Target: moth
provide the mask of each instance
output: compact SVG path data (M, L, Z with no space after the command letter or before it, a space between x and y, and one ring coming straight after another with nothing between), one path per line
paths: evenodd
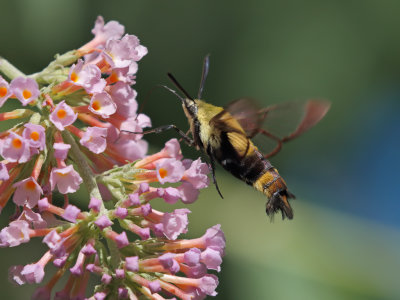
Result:
M195 147L205 153L210 159L213 180L218 192L222 196L216 180L215 171L215 162L219 163L222 167L236 177L245 182L264 194L268 199L266 206L266 214L271 216L280 211L283 218L293 219L293 211L288 200L295 197L288 189L286 183L277 170L268 159L279 152L283 144L299 136L318 123L325 115L330 107L330 102L322 100L310 100L299 102L289 102L261 108L252 100L248 98L242 98L232 102L225 108L213 105L201 99L209 67L209 56L205 56L200 85L197 98L193 98L179 83L170 72L168 76L179 90L183 93L184 97L166 86L162 86L178 97L181 101L183 110L189 122L190 130L186 133L181 130L174 125L166 125L143 132L144 133L158 133L171 129L175 129L189 145Z

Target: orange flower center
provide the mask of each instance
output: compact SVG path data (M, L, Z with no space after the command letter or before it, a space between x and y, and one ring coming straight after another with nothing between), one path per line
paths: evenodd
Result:
M114 83L118 81L118 77L116 73L114 72L110 75L109 79L111 83Z
M93 100L92 107L93 109L97 111L100 110L101 106L100 102L96 100L94 102Z
M31 180L29 182L28 180L25 184L26 189L33 190L37 189L36 188L36 187L35 183Z
M165 178L166 177L168 173L166 169L162 168L161 169L160 167L159 172L161 178Z
M70 80L71 78L71 81L76 82L77 82L79 78L77 74L74 72L71 74Z
M57 112L57 117L61 119L65 118L67 114L67 112L63 109L59 109Z
M18 149L22 147L22 141L18 138L14 138L12 142L13 147Z
M25 99L29 99L32 95L32 93L28 90L24 89L26 90L23 90L22 94Z
M30 136L32 140L37 141L39 140L39 133L35 131L31 133Z
M0 87L0 97L4 97L7 93L8 89L5 87Z

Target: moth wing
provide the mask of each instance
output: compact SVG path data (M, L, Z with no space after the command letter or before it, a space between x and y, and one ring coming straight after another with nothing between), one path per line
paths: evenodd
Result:
M225 108L239 123L247 134L265 155L266 159L279 152L283 143L291 140L301 135L319 122L325 115L330 107L330 102L325 100L313 100L286 102L259 109L254 101L246 98L242 98L233 102Z

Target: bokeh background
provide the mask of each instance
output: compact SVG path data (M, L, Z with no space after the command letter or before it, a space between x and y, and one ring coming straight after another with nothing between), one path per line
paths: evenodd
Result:
M124 0L116 1L0 0L0 55L6 58L28 75L45 67L55 54L77 48L92 38L91 31L97 15L103 15L106 21L117 20L126 26L126 32L137 35L150 52L140 63L136 87L140 103L147 99L143 109L151 118L155 126L173 123L187 129L187 122L176 99L164 90L157 89L147 98L148 92L157 84L167 84L166 72L173 72L191 94L197 93L203 56L211 53L211 66L203 97L213 104L224 105L241 96L252 96L265 105L296 99L323 98L332 101L332 108L324 120L304 136L286 145L279 155L271 159L298 198L293 202L295 217L293 221L281 221L278 216L272 224L264 213L266 198L219 168L216 173L225 199L220 199L212 186L201 193L200 199L190 206L190 231L193 236L201 235L210 226L221 223L227 239L227 248L221 274L218 299L400 299L400 220L399 216L400 80L400 2L367 0L246 1ZM38 259L43 247L39 242L11 249L0 249L0 291L3 299L29 299L34 286L13 287L7 280L7 267L16 264L25 264ZM159 149L174 133L148 137L153 149ZM200 154L183 146L184 155L194 158ZM6 223L4 215L0 222L3 227Z

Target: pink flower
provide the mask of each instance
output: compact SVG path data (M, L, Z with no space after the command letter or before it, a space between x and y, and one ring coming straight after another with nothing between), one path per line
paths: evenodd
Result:
M43 239L42 242L46 244L51 249L55 248L57 246L61 239L61 237L57 232L56 230L53 230L47 234Z
M209 247L201 253L201 262L205 264L206 265L208 269L212 269L218 271L218 273L221 269L220 264L221 266L222 261L221 252L212 248Z
M117 208L114 212L115 216L121 219L123 219L127 217L128 215L128 210L126 208L122 207L117 207Z
M93 95L90 102L89 109L92 113L99 115L103 118L107 118L116 112L117 108L117 106L114 102L109 94L105 92L100 92L102 93L97 93L93 94Z
M219 284L218 279L215 275L211 274L208 274L200 278L199 279L199 289L204 293L208 295L215 296L216 294L215 290Z
M216 250L218 250L222 255L224 252L225 245L226 243L224 234L221 229L221 225L217 224L207 230L205 234L203 235L202 239L204 239L206 247L211 247Z
M3 247L12 247L20 245L21 243L25 243L29 241L30 240L29 233L29 225L26 221L22 220L17 220L12 222L11 222L8 227L3 228L0 233L0 246Z
M98 199L94 197L91 197L90 202L88 208L94 210L92 211L98 212L100 211L101 205L102 202Z
M125 260L125 266L127 270L132 272L136 272L140 269L139 268L138 256L134 256L130 257L126 257Z
M172 183L180 181L184 173L185 169L181 161L173 159L164 159L160 161L162 162L157 162L156 164L156 168L158 181L162 184L167 183L165 182L170 182Z
M19 220L24 220L28 222L34 229L46 228L47 226L47 222L43 219L41 214L40 213L36 213L26 206L25 206L22 214L20 215Z
M102 231L105 228L110 226L113 225L113 221L112 223L109 218L105 215L101 215L103 216L98 217L96 221L94 222L96 226L98 226Z
M142 128L151 127L152 125L151 120L147 115L143 114L139 114L137 117L137 121L139 126Z
M83 60L78 60L77 64L72 65L69 72L69 81L75 85L84 88L86 92L90 94L103 92L105 85L106 87L106 82L101 76L101 71L96 65L92 64L84 64Z
M179 272L180 268L179 263L174 259L175 255L176 254L170 253L166 253L162 255L158 257L158 259L160 263L164 268L168 270L173 274Z
M184 274L185 272L185 275L191 278L200 278L206 275L207 273L207 267L202 263L198 263L198 264L191 266L185 269Z
M38 202L43 191L40 186L32 176L28 178L16 183L12 186L16 188L13 198L14 203L21 206L26 205L30 208L32 208L36 206Z
M82 183L82 179L79 174L79 173L75 171L72 165L62 168L53 168L50 175L50 183L52 191L57 184L58 191L63 194L72 193L76 192L79 188L80 184Z
M70 205L67 206L62 216L64 219L73 223L75 223L78 216L81 211L80 210L80 209L75 206L70 204Z
M22 163L27 162L30 158L31 154L29 141L23 138L19 135L11 131L9 134L3 141L2 147L0 147L1 152L1 156L2 156L6 159L11 162L17 162Z
M187 209L177 209L172 213L165 213L162 218L162 219L164 234L168 239L173 240L177 239L178 236L182 233L186 233L187 231L188 219L187 215L191 211Z
M128 245L129 245L129 241L128 239L125 231L121 232L123 233L117 235L115 239L115 241L117 244L118 248L122 248Z
M128 67L132 64L132 60L136 61L140 60L143 56L147 54L147 48L141 45L138 38L133 35L126 35L121 39L109 39L106 43L103 55L106 61L110 64L112 68L121 68Z
M12 92L18 99L22 104L24 106L37 99L40 93L38 85L36 81L30 78L18 77L11 81L10 86Z
M200 193L198 189L194 188L192 184L187 182L183 182L177 189L180 191L181 199L182 202L186 204L188 204L192 203L197 200L199 193Z
M8 170L5 164L4 163L0 163L0 180L3 181L4 181L9 179L9 175Z
M100 46L104 46L105 42L109 39L117 39L121 38L125 31L124 26L116 21L110 21L105 24L102 16L98 16L96 20L94 28L93 27L92 32L95 36L94 39L84 46L79 49L83 51L88 51L92 49Z
M29 141L31 147L36 148L42 151L45 147L46 138L45 135L45 130L43 126L30 123L28 123L24 125L25 128L22 135L25 139Z
M192 248L190 249L184 253L184 261L188 266L192 266L196 265L200 262L201 252L198 248Z
M209 183L209 179L207 175L205 175L209 173L209 168L206 163L202 163L199 157L197 160L193 161L189 169L186 170L183 179L188 182L190 182L193 186L193 187L197 189L201 189L207 187Z
M110 94L117 107L117 113L122 116L126 118L131 117L135 117L137 112L138 105L136 100L137 92L131 88L129 84L122 82L116 82L114 85L110 86Z
M58 130L63 131L65 127L70 125L74 123L77 118L77 114L75 114L73 110L70 106L66 104L64 100L57 105L55 109L50 115L50 120L56 127Z
M40 283L43 279L45 272L44 274L44 269L42 265L37 263L35 264L29 264L25 266L21 272L21 275L23 275L27 283Z
M106 140L107 132L107 128L95 127L88 127L87 129L80 140L80 144L86 147L91 151L97 154L101 153L105 150L107 145Z
M182 155L180 145L177 139L175 138L172 139L166 142L165 147L160 151L166 154L166 156L171 157L169 158L174 158L177 160L181 160L183 156Z
M171 187L168 187L164 189L160 188L158 189L159 191L159 196L164 199L166 203L172 204L176 203L181 197L181 194L179 190L175 188Z
M146 155L148 148L148 144L146 141L142 140L136 141L132 140L132 138L127 138L123 136L118 140L118 142L114 144L113 145L120 155L125 158L132 161L142 158Z
M55 158L62 160L64 160L67 158L68 152L71 147L71 145L70 144L60 143L55 143L53 144L54 154Z
M12 94L12 92L7 81L1 76L0 77L0 107L2 107L5 102Z

